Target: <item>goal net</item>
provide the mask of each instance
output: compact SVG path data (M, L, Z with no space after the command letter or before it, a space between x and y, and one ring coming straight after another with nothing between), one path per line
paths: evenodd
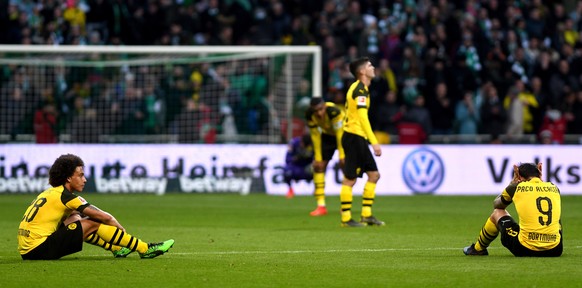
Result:
M280 143L303 131L301 116L310 96L321 95L321 49L316 46L197 46L193 47L171 46L26 46L0 45L0 142L73 143Z

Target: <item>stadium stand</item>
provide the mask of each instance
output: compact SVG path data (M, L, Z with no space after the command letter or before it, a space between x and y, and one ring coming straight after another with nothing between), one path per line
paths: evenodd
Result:
M582 136L582 1L422 0L418 1L382 0L357 1L341 0L230 0L146 0L126 1L104 0L0 0L0 44L38 45L320 45L323 49L323 98L342 105L345 91L353 79L345 67L350 60L362 55L371 56L377 75L370 87L372 100L371 123L376 131L389 134L390 143L398 143L398 122L414 123L417 98L422 97L429 118L423 117L423 143L517 143L581 144ZM116 135L131 135L136 138L129 142L165 142L201 143L215 142L225 117L218 117L211 111L201 109L187 97L170 97L176 93L205 97L195 82L205 83L212 77L202 74L181 85L170 81L171 75L145 92L147 97L135 96L132 92L110 99L86 86L88 78L76 79L70 75L60 75L56 69L46 76L55 80L59 87L44 87L37 83L30 70L16 65L1 65L0 70L0 142L76 143L117 142ZM259 123L244 127L248 133L263 134L261 126L273 108L262 105L254 114L257 120L240 119L234 114L235 122ZM269 92L258 90L243 96L260 104ZM202 113L204 122L194 127L183 127L193 119L190 113ZM164 95L166 114L162 117L153 106ZM200 134L206 123L215 123L219 129ZM189 78L192 71L174 71L176 77ZM300 105L303 96L298 94L295 100ZM92 131L80 135L73 131Z

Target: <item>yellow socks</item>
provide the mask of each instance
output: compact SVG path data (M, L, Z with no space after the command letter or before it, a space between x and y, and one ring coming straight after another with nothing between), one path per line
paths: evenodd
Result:
M361 215L364 217L368 217L372 216L372 206L374 202L375 197L375 193L376 183L368 182L367 181L364 187L362 203L362 211Z
M349 221L352 217L351 216L351 211L353 198L352 191L352 187L344 185L342 185L340 193L341 209L341 222L345 222Z
M479 235L478 241L475 244L475 248L477 251L481 251L486 249L494 239L498 236L499 232L497 226L492 222L490 218L488 218Z
M99 246L106 250L111 251L116 251L122 248L120 246L116 246L106 242L102 239L95 233L92 234L91 233L87 239L85 239L85 242L96 246Z
M317 202L318 207L319 206L324 206L326 205L325 200L325 196L324 192L325 186L325 174L321 172L315 172L313 175L313 179L315 187L314 196Z
M101 224L98 229L96 233L98 236L106 242L117 246L121 246L129 248L133 251L137 251L140 253L145 253L148 248L148 244L116 227L103 224Z

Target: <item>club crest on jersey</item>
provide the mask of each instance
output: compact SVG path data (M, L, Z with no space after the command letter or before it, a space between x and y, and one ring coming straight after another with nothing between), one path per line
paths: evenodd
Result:
M77 196L78 198L82 203L83 204L87 204L88 203L83 197L79 196Z
M357 99L357 105L360 106L366 106L367 104L366 100L367 100L366 96L358 96Z
M67 226L68 230L75 230L77 228L77 224L76 223L72 223Z

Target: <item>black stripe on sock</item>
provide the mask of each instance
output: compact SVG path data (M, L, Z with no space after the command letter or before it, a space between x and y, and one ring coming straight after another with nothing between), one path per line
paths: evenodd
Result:
M131 249L132 251L136 251L138 246L139 241L135 237L131 237L130 243L133 243L134 241L134 244L132 248ZM131 246L130 244L129 246Z
M119 237L117 243L116 241L115 245L119 246L122 239L124 235L124 234L123 230L120 230L121 233Z
M94 239L95 241L96 233L91 233L93 234L90 234L86 241L86 242L90 243L95 244Z
M112 240L108 242L113 243L116 241L117 234L118 236L119 231L122 231L118 228L116 228L116 230L111 239Z

